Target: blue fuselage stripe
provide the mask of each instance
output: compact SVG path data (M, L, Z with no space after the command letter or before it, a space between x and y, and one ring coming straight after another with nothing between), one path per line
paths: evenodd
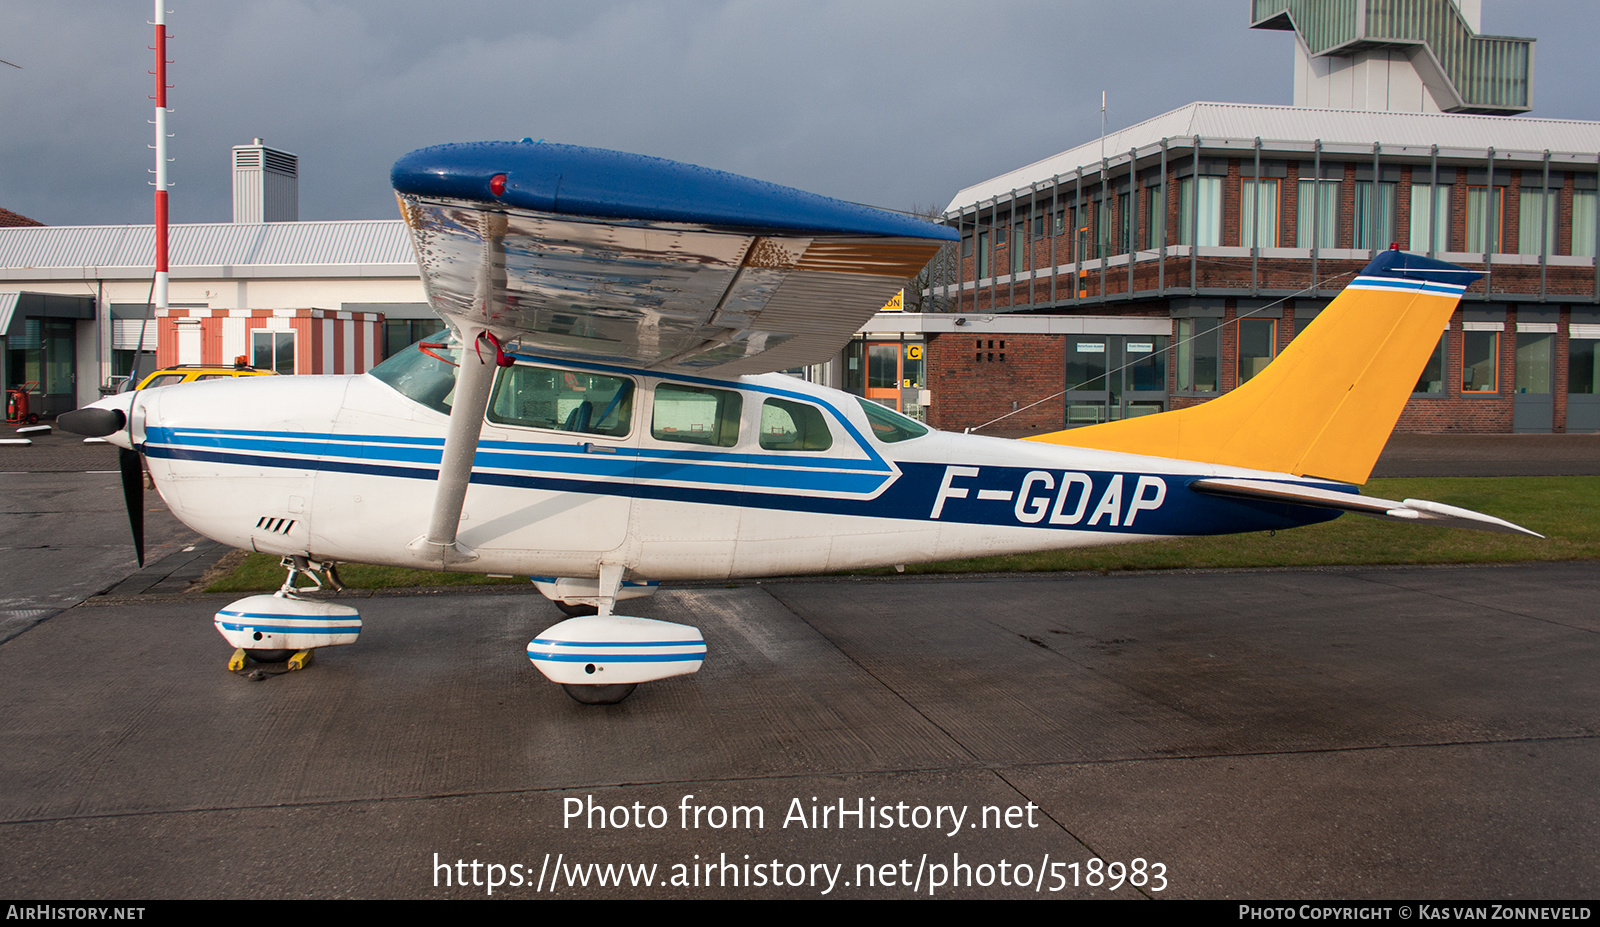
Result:
M655 641L647 642L575 641L540 639L534 639L529 646L569 647L652 647L656 648L673 647L698 647L704 652L704 641Z
M353 632L358 632L362 629L360 625L338 626L285 626L254 624L243 624L219 621L215 624L222 629L233 631L250 631L276 633L295 633L328 635Z
M582 445L483 441L475 457L476 467L605 480L662 480L768 489L865 495L878 491L894 474L883 462L805 456L768 456L608 448L616 453L587 453ZM334 440L326 436L265 436L151 427L147 436L145 452L157 456L236 463L252 459L260 465L293 468L298 460L305 468L403 475L391 468L413 464L426 466L435 474L442 452L442 440L431 446L399 445L382 436L355 441Z
M529 660L536 662L571 663L615 663L682 662L703 661L705 650L692 653L670 654L612 654L608 653L584 654L562 654L558 655L528 652Z
M1337 518L1338 511L1274 502L1221 497L1187 491L1187 484L1208 475L1147 474L901 461L896 476L786 466L762 468L693 463L679 469L657 462L598 455L529 455L504 469L478 469L471 476L472 483L551 492L611 496L806 513L1136 535L1203 535L1283 529ZM430 481L437 479L437 465L419 459L416 466L335 456L319 458L233 450L185 444L170 435L154 437L143 447L149 456L220 463L244 467L349 473ZM1353 491L1353 486L1313 483L1320 488Z

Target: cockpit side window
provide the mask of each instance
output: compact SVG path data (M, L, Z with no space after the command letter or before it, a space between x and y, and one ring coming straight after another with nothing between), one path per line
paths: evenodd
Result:
M501 424L623 438L631 432L633 381L625 378L518 364L501 370L487 412L489 421Z
M414 401L442 413L449 414L452 406L459 360L459 348L452 339L440 342L419 342L370 369L369 373Z
M761 449L777 451L826 451L832 446L832 437L821 409L805 404L770 397L763 403L759 441Z
M733 447L738 443L742 396L737 392L660 382L654 389L651 434L657 440L715 447Z

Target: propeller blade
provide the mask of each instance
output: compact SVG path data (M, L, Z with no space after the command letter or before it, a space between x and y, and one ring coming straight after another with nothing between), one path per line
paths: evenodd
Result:
M123 429L128 420L122 410L101 408L85 408L61 414L57 419L57 425L65 431L89 437L105 437Z
M142 568L144 561L144 479L141 453L137 451L119 448L119 465L124 497L135 545L138 564Z

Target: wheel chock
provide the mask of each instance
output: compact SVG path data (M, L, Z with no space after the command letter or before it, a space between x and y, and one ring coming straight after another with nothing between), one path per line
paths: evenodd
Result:
M313 659L314 649L305 649L297 652L291 656L287 663L287 669L290 671L295 671L303 669L310 665Z
M237 648L233 653L228 664L228 668L230 672L238 672L244 669L248 663L248 658L243 648Z

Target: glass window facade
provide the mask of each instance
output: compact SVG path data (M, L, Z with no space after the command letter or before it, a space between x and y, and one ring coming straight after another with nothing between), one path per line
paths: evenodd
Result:
M1241 180L1240 228L1241 232L1240 245L1244 247L1274 248L1278 246L1279 182L1275 179L1247 179Z
M1571 252L1574 256L1596 257L1597 191L1589 190L1574 191L1572 209Z
M892 389L899 387L899 367L897 362L900 346L896 344L873 344L867 347L868 368L867 389Z
M1298 182L1297 199L1297 248L1339 248L1339 182L1334 180L1302 180Z
M1217 392L1219 388L1220 350L1220 332L1217 319L1178 319L1178 343L1176 347L1177 391L1205 393Z
M295 332L256 331L251 333L252 355L251 366L260 369L270 369L280 374L293 374L295 370Z
M1129 253L1135 249L1137 221L1136 196L1131 193L1124 193L1117 196L1117 237L1114 253Z
M1479 186L1468 188L1468 192L1465 237L1467 252L1503 252L1502 203L1504 188L1497 186L1491 189Z
M1518 332L1516 336L1516 356L1515 389L1517 393L1546 395L1551 392L1553 351L1555 335L1551 333Z
M1161 187L1149 187L1144 192L1143 197L1145 216L1143 238L1143 247L1153 249L1163 247L1166 242L1166 202L1160 195Z
M1396 183L1357 182L1355 190L1354 245L1356 249L1383 250L1396 241Z
M1237 382L1241 385L1265 369L1276 354L1277 319L1241 319L1238 324Z
M1597 366L1597 347L1600 341L1574 337L1569 340L1568 389L1569 394L1580 394L1587 395L1600 394L1600 366Z
M1410 251L1422 253L1449 251L1451 186L1447 185L1412 184L1411 189L1410 228Z
M385 357L395 356L414 343L435 336L444 331L445 325L443 321L437 318L431 319L389 319L384 322Z
M1223 183L1221 177L1190 177L1180 181L1180 223L1178 243L1183 245L1216 246L1221 244Z
M1444 393L1446 345L1449 335L1448 331L1442 334L1420 376L1414 392L1418 394L1437 395Z
M1557 228L1559 191L1522 188L1519 199L1518 244L1517 252L1521 254L1549 255L1554 253L1557 242Z
M1498 393L1498 360L1499 332L1463 331L1463 370L1462 393Z

